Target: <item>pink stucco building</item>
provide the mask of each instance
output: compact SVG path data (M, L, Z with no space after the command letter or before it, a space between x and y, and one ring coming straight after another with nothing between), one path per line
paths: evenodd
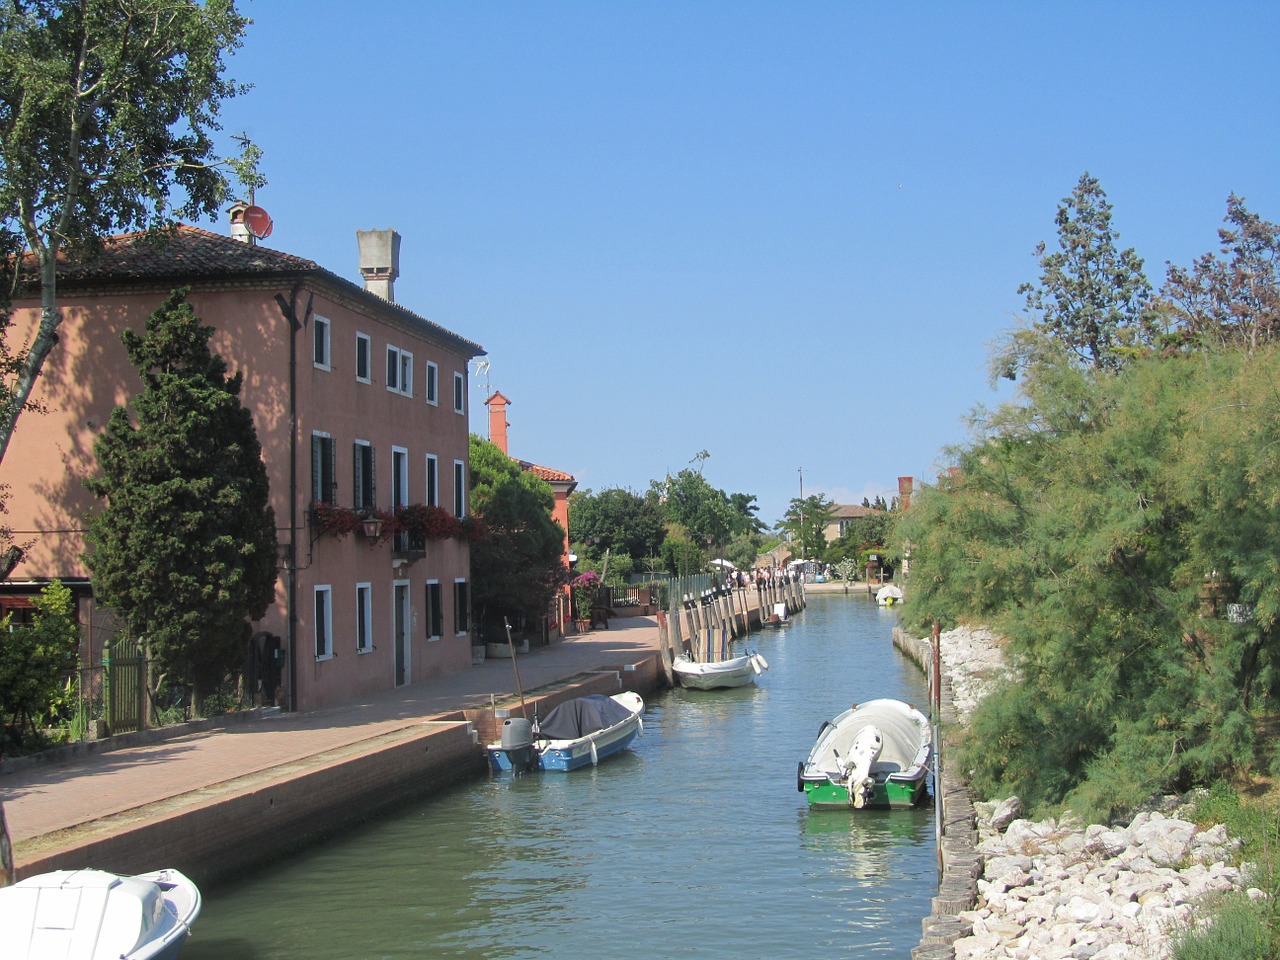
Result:
M479 345L393 302L400 238L392 231L358 232L362 287L308 260L255 245L243 229L236 238L183 226L166 246L156 248L133 236L115 238L94 267L68 269L59 276L59 302L65 318L34 397L48 412L23 414L0 470L12 493L8 520L18 541L35 540L26 559L1 588L0 606L19 607L54 576L74 587L95 658L117 627L109 612L96 605L83 560L85 516L97 506L80 481L95 471L92 444L114 407L125 404L142 386L119 341L121 329L142 329L148 316L174 287L190 287L189 301L202 321L216 330L210 346L245 377L242 402L252 411L269 474L280 547L276 604L254 630L279 638L285 652L280 692L289 709L313 709L470 666L469 545L461 537L412 543L405 535L372 541L359 531L341 538L322 531L311 508L317 501L367 511L409 504L437 504L460 518L468 513L468 360L485 353ZM11 342L19 342L38 321L39 302L16 301Z

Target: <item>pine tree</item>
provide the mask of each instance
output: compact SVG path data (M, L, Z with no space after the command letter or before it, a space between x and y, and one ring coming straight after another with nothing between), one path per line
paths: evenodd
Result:
M153 669L193 688L198 698L215 689L242 659L251 633L250 621L260 619L274 598L276 537L268 480L251 414L240 404L241 373L228 378L225 362L208 347L213 328L202 325L180 289L149 317L144 335L128 330L122 336L127 354L142 376L144 387L129 409L117 407L94 447L102 475L86 482L91 492L106 501L104 509L90 519L88 562L98 599L119 609L132 635L147 642Z
M1025 283L1019 288L1032 315L1039 318L1036 327L1064 345L1083 364L1104 370L1120 366L1127 350L1148 344L1153 335L1148 309L1151 291L1141 260L1131 248L1119 251L1111 224L1111 207L1098 181L1085 172L1070 196L1061 201L1056 218L1059 250L1048 252L1043 242L1036 247L1042 272L1038 283Z

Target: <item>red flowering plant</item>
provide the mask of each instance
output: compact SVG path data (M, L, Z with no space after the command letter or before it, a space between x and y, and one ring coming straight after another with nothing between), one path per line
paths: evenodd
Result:
M363 528L363 516L355 510L324 502L314 502L310 511L311 523L322 533L327 533L340 539Z
M587 571L574 578L570 583L578 610L578 618L583 619L588 618L600 585L600 577L593 571Z
M419 504L409 504L398 508L395 517L400 529L407 532L413 539L430 540L438 540L461 536L463 532L461 522L448 511L440 506Z

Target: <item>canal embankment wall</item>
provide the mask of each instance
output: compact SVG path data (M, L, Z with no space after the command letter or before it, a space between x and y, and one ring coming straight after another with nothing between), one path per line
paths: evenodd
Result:
M893 632L893 645L921 668L929 679L931 699L937 711L941 734L935 750L935 803L938 807L939 893L931 900L931 914L923 919L921 942L911 951L912 960L954 960L954 942L967 934L969 926L959 915L974 908L978 897L977 882L983 871L983 858L978 849L979 837L973 800L964 777L947 762L947 735L958 724L959 716L955 706L952 684L941 668L937 635L930 639L912 637L897 626Z
M487 774L484 744L500 739L502 723L510 716L544 716L561 702L580 696L630 690L645 696L672 684L671 661L682 636L695 637L704 631L723 629L737 637L759 627L777 602L785 602L792 613L804 607L804 587L797 583L773 583L767 589L684 599L669 615L658 615L658 644L639 644L627 651L613 650L613 661L513 693L491 695L488 704L435 711L372 735L243 775L216 776L194 788L177 784L159 800L143 800L15 843L16 879L60 869L95 867L119 873L146 872L160 865L177 868L199 883L216 883L403 805ZM211 725L201 720L182 733L243 738L246 750L253 751L252 723ZM57 764L114 752L124 742L72 749L52 761ZM129 745L172 742L178 750L190 749L175 730L133 738ZM116 764L151 763L153 776L163 776L163 762L125 758ZM259 724L272 722L260 713L253 717ZM516 673L524 656L517 656L511 668Z

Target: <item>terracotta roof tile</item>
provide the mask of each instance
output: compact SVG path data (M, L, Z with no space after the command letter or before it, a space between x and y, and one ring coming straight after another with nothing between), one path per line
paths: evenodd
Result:
M540 478L549 482L571 482L576 483L576 479L573 475L557 470L522 460L516 460L522 470L532 473Z
M374 294L307 259L234 239L189 225L178 225L167 239L161 241L142 233L120 235L109 239L101 256L86 264L61 265L59 269L60 290L70 294L77 286L126 285L150 281L180 283L215 280L246 280L309 275L339 288L348 295L382 309L391 309L403 317L443 335L473 357L486 353L481 346L400 305Z

